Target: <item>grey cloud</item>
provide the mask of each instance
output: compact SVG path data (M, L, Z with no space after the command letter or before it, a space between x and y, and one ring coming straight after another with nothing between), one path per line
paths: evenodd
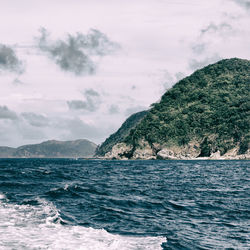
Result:
M95 111L99 108L100 102L100 97L99 93L92 89L89 89L85 91L84 94L86 100L84 101L80 100L76 100L68 101L67 103L69 108L75 110L85 110L90 112L94 112Z
M10 146L15 147L26 144L42 142L40 141L47 139L42 130L33 127L28 125L27 123L23 123L22 120L18 120L18 122L15 120L6 123L5 121L0 119L0 138L1 146Z
M11 82L15 85L21 85L25 83L23 82L17 78L16 78Z
M47 118L45 116L38 114L30 112L26 112L21 114L24 119L27 120L29 124L35 127L43 127L48 126L48 122L49 122Z
M71 100L73 101L68 101L67 103L69 108L72 109L78 110L79 109L86 109L87 107L87 106L86 102L79 100Z
M205 58L206 59L199 60L195 59L191 59L189 62L189 67L191 70L195 70L199 69L208 65L216 62L222 59L218 54L214 54L213 56Z
M87 89L84 93L85 96L99 96L99 93L92 89Z
M103 33L95 29L90 29L89 33L86 35L80 34L79 32L75 38L79 43L80 46L84 49L91 54L103 56L106 55L113 53L116 49L120 48L120 47L117 43L110 41L108 37Z
M15 52L11 47L1 44L0 45L0 70L4 71L8 71L21 74L22 73L24 72L24 68L23 63L21 60L19 60Z
M70 134L71 132L71 137L76 138L87 138L92 137L96 138L98 135L99 134L98 129L83 122L79 119L75 119L68 122L69 128Z
M109 40L107 36L98 30L92 29L85 35L81 33L77 33L75 36L70 34L68 34L65 40L49 41L49 32L43 28L39 30L41 34L37 40L39 48L44 52L63 70L71 72L77 75L90 75L95 73L97 66L93 59L94 55L100 57L110 54L119 48L119 45Z
M199 54L198 55L203 53L204 52L206 48L206 44L204 43L199 43L192 46L192 50L195 54Z
M204 35L208 33L210 34L213 33L220 33L218 34L223 35L223 33L225 33L232 32L233 30L232 26L229 24L225 22L223 22L219 24L210 23L208 26L201 30L201 35Z
M241 6L247 10L250 10L250 1L248 0L233 0L233 1Z
M176 82L177 82L181 80L185 77L187 76L182 72L178 72L175 74Z
M41 129L31 127L24 124L21 124L19 128L18 127L18 132L19 136L21 136L24 140L37 142L46 138L46 136L43 130Z
M13 111L11 111L8 107L4 106L0 106L0 140L3 145L14 146L19 146L22 144L24 144L36 142L41 139L45 139L46 137L44 133L43 128L34 127L34 126L30 124L30 122L27 123L25 118L24 118L23 114L17 114ZM30 113L25 113L28 114Z
M109 107L109 114L115 114L119 113L119 107L117 105L113 104Z
M214 63L222 59L217 53L218 52L214 51L214 54L210 55L208 53L209 49L213 48L213 46L216 40L216 38L222 38L227 39L231 36L235 34L236 30L234 29L232 25L224 21L216 24L212 22L207 25L206 27L200 30L200 35L194 43L190 47L193 53L194 58L190 60L189 59L188 65L191 70L196 70L208 65L209 64Z
M90 125L78 118L74 118L72 119L58 119L56 123L55 122L53 126L54 126L60 131L66 131L60 137L60 139L68 140L69 139L71 140L78 139L82 138L92 140L98 139L103 133L102 128L98 128L92 125Z
M173 86L174 84L185 77L185 74L181 72L178 72L174 74L169 73L167 70L165 70L163 78L164 80L163 84L164 90L166 90Z
M163 85L165 90L169 89L174 83L175 82L173 76L167 71L165 71L164 76L164 80Z
M9 110L7 106L0 106L0 119L6 119L13 120L17 120L18 118L15 112L10 110Z
M211 63L213 63L221 59L215 51L214 50L215 55L209 56L208 57L209 49L213 48L214 43L216 42L218 38L221 39L227 39L237 33L237 31L230 23L223 21L224 22L217 23L211 22L202 29L200 30L200 34L190 47L194 56L194 59L190 60L189 63L189 68L193 70L195 70L199 68L201 68ZM198 57L199 59L196 58Z
M147 108L143 106L134 106L136 107L131 107L126 109L125 111L125 115L128 116L129 116L135 113L145 110L147 110Z

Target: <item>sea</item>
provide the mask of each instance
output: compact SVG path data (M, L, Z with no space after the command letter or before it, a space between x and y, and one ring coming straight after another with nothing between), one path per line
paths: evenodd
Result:
M223 161L203 160L177 161L121 161L70 159L0 159L0 249L40 249L133 250L180 249L250 249L250 190L249 173L250 161L244 160Z

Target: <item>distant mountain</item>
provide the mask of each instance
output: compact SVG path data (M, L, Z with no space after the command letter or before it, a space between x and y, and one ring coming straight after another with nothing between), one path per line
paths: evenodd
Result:
M96 150L96 155L100 156L104 156L106 153L110 151L115 144L121 141L126 138L129 134L129 133L145 116L148 112L149 111L142 111L132 115L128 118L127 119L118 130L118 131L108 137Z
M16 149L15 148L7 147L0 146L0 158L2 158L12 156Z
M92 157L96 149L97 145L85 139L70 141L61 141L51 140L43 142L39 144L34 144L21 146L17 148L4 147L0 147L0 157L3 158L24 158L22 157L29 158L71 158L88 157Z
M126 159L188 159L200 157L206 157L216 159L243 159L250 158L250 61L241 59L234 58L222 60L197 71L177 83L163 95L160 102L153 104L151 109L136 125L125 138L121 137L108 153L104 156L107 158Z

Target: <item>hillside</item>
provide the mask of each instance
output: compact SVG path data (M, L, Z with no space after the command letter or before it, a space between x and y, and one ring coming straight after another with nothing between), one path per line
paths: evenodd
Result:
M15 150L15 148L7 147L0 146L0 158L3 158L7 156L7 157L13 155L13 154Z
M84 140L66 141L60 141L52 140L40 143L40 144L25 145L17 148L0 147L0 157L3 158L23 158L21 157L30 158L65 158L70 157L68 158L89 157L93 157L96 147L95 143L82 139Z
M144 118L147 113L147 111L141 111L130 116L122 125L118 130L118 131L111 135L98 147L97 146L96 155L100 156L104 156L105 154L111 150L114 145L122 140L123 140L128 136L130 131Z
M160 102L152 105L152 108L142 120L130 131L129 135L121 139L105 157L112 158L153 159L157 158L170 159L187 159L201 157L219 158L223 156L226 158L236 158L240 155L249 154L250 132L250 97L249 93L250 75L250 61L234 58L220 61L195 72L177 83L163 95Z

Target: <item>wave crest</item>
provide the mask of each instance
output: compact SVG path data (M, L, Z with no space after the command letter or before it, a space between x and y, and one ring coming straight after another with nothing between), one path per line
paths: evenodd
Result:
M21 205L12 204L4 201L5 197L4 195L0 193L0 216L0 248L9 249L17 248L34 249L75 249L94 250L107 249L114 250L119 249L123 250L144 249L153 250L162 249L161 247L162 243L167 241L164 237L138 237L124 236L112 234L103 229L98 229L88 228L81 226L63 225L59 210L51 203L42 199L37 199L38 203L36 206L27 204Z

